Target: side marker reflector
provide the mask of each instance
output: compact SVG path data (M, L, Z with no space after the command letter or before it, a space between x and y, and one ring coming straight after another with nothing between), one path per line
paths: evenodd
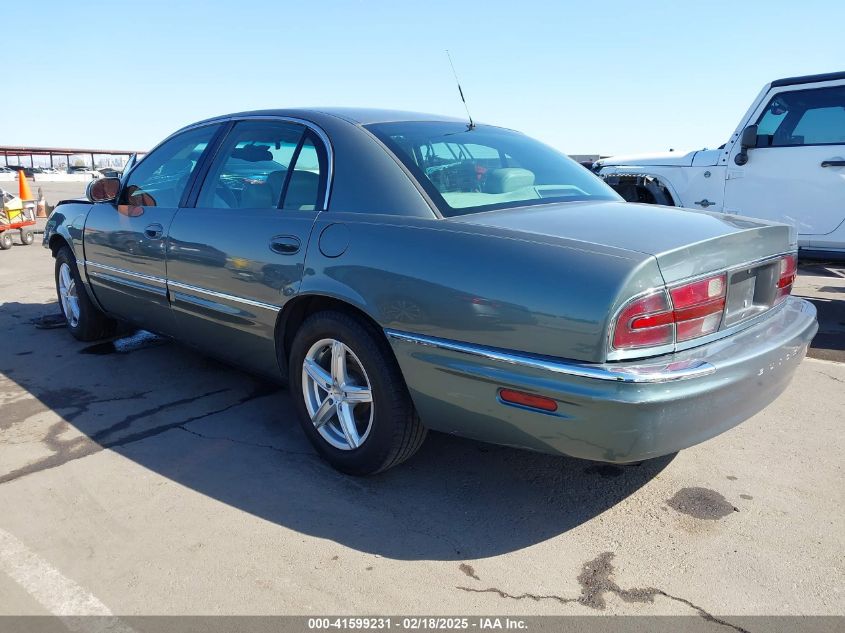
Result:
M502 401L510 404L514 404L527 407L549 412L553 412L557 410L557 402L551 398L514 390L503 388L499 390L499 396Z

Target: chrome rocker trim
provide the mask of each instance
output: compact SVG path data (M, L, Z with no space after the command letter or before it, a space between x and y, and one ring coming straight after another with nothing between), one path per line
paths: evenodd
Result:
M221 299L252 306L257 307L276 312L281 311L281 306L261 302L249 299L239 297L179 282L168 280L167 283L168 287L172 287Z
M408 333L385 328L385 334L391 339L461 353L508 364L584 378L625 383L662 383L697 378L709 375L716 371L715 365L701 360L691 360L672 363L646 363L622 366L582 364L555 360L548 360L510 351L500 350L444 339Z
M158 277L90 261L84 260L84 266L91 268L96 268L121 274L161 285L162 297L166 294L166 289L172 287L217 298L277 312L281 310L281 306L261 302L215 291ZM130 280L96 271L89 270L88 274L95 277L105 278L116 283L120 283L132 287L137 287Z

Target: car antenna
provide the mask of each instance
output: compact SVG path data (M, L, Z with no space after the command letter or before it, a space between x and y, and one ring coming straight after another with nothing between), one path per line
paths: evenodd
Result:
M447 49L446 51L453 74L456 81L460 96L463 103L464 104L469 121L467 128L469 130L473 130L475 126L463 93L449 50Z

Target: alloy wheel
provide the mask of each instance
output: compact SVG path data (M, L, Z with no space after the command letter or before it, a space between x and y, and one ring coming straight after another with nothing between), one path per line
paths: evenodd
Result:
M66 319L71 327L75 327L79 324L80 310L77 287L71 271L70 266L66 263L62 263L59 272L59 296L61 300L62 310Z
M306 353L302 368L302 386L307 412L315 428L324 440L339 450L354 450L365 442L372 428L374 411L371 383L361 362L348 346L338 340L327 338L315 342Z

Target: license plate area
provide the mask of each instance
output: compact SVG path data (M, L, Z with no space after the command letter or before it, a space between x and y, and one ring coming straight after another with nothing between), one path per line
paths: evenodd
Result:
M779 272L779 260L762 265L732 272L729 277L726 301L726 309L723 327L729 327L759 314L771 308L775 303L777 276Z

